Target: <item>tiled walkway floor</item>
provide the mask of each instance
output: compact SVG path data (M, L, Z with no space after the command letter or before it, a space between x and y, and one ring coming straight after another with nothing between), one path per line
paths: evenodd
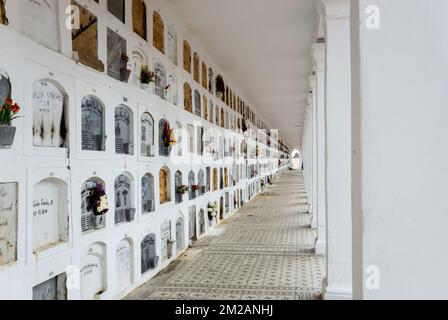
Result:
M239 212L217 227L213 235L205 237L157 276L133 292L125 299L192 299L209 300L213 299L260 300L274 299L279 300L319 299L321 295L322 282L325 264L324 257L314 255L315 232L310 228L310 217L307 212L307 200L304 192L303 179L300 172L287 171L283 173L273 186L268 187L254 200L243 207Z

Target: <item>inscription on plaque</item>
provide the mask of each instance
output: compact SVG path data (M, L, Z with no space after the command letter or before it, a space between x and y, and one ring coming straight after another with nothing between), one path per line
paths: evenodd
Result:
M18 217L17 206L17 201L18 183L0 183L0 266L15 262L17 259L17 221Z

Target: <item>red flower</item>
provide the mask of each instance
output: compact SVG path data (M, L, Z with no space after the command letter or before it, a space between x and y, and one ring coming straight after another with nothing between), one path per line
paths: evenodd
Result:
M9 106L11 106L13 104L13 100L11 98L7 98L5 101L5 104Z
M20 110L20 108L18 104L17 103L11 106L12 113L13 112L15 114L19 112Z

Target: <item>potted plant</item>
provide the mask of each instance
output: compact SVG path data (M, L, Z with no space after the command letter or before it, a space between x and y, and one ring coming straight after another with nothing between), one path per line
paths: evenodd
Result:
M11 125L14 119L18 118L17 114L19 113L20 109L18 104L13 102L12 98L8 98L2 106L0 106L0 147L5 148L10 148L12 145L15 137L16 127Z
M93 225L95 229L102 229L105 225L105 215L108 211L108 200L104 189L101 184L97 183L94 188L91 189L89 196L88 203L89 205L88 210L93 210Z
M143 64L141 68L141 72L140 79L142 86L143 89L149 89L150 93L154 93L155 91L155 72L151 70L149 65L145 64Z

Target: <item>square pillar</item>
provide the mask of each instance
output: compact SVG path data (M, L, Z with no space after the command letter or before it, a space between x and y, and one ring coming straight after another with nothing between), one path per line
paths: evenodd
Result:
M351 120L351 76L350 33L350 0L323 0L326 17L327 48L326 61L326 160L327 232L327 275L326 286L324 295L325 299L352 299L352 234L351 217L352 213L351 202L351 151L352 147Z

